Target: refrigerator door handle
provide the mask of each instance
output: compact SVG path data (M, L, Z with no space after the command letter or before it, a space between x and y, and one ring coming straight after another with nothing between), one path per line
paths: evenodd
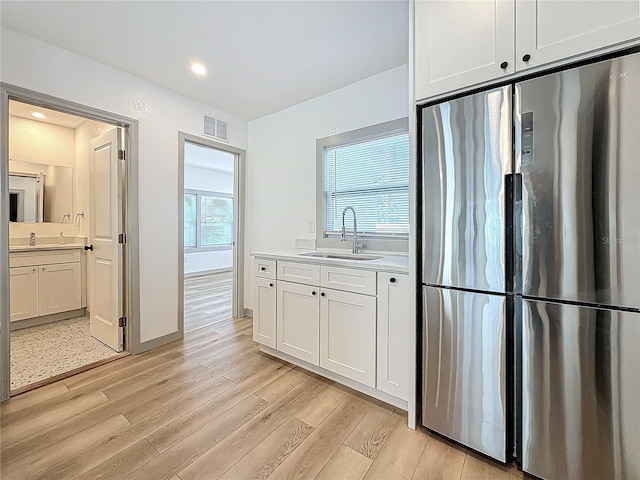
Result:
M514 224L513 235L513 253L512 257L513 264L514 292L517 294L522 294L523 288L523 247L525 231L524 230L525 226L523 216L523 176L520 172L514 175L513 188L513 220Z

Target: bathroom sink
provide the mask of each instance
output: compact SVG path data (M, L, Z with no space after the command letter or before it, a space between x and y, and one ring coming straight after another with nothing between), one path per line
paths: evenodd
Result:
M350 260L358 260L362 261L369 260L374 260L382 258L381 256L368 255L364 254L349 254L326 252L312 252L308 253L302 253L298 255L303 256L321 258L337 259Z

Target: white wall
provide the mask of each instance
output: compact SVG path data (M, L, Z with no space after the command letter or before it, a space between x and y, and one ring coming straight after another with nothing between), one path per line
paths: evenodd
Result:
M184 171L184 185L186 190L199 190L216 192L220 193L233 194L234 182L234 177L232 173L221 172L209 169L199 168L186 165Z
M308 222L316 219L316 156L315 151L317 138L348 131L408 116L408 72L406 65L388 71L274 114L249 122L249 143L247 165L247 193L245 283L245 306L252 309L251 288L251 258L247 255L253 251L294 248L295 237L315 238L315 233L308 233Z
M234 188L234 178L233 174L203 168L199 168L185 165L184 172L184 184L185 190L193 190L210 191L220 193L233 194ZM199 272L229 270L233 268L233 248L223 250L218 250L195 252L185 252L184 259L184 274L191 274Z
M74 129L19 117L11 115L9 119L10 123L9 136L9 150L11 159L28 162L69 167L73 168L75 155L74 150ZM5 62L3 57L2 62L3 70ZM4 34L2 40L4 41Z
M230 145L245 149L247 145L247 125L245 121L136 77L13 31L3 28L0 32L2 39L0 81L129 117L136 117L139 113L131 106L143 98L149 110L140 115L139 126L139 193L140 215L139 227L140 253L140 339L145 342L177 331L178 279L178 251L178 208L183 204L178 197L178 130L200 136L202 127L202 116L206 114L228 122ZM194 82L201 81L194 77Z

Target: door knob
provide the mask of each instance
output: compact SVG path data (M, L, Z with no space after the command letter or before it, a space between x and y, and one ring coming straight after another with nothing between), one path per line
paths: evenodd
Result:
M504 70L508 68L508 62L503 62L500 64L500 68Z
M530 54L525 54L522 58L523 62L528 62L530 59L531 58Z
M90 246L84 246L84 250L87 251L93 251L93 245L88 245Z

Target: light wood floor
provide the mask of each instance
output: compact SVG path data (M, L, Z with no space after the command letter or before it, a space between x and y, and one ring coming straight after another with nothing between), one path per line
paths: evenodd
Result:
M108 479L125 478L133 480L248 479L320 479L324 480L377 479L500 479L523 478L519 472L482 459L423 431L407 429L405 413L261 353L251 338L251 319L230 320L189 333L181 340L140 355L128 357L12 398L0 407L2 426L0 455L2 479Z
M232 293L233 271L187 277L184 278L184 331L188 332L232 318Z

